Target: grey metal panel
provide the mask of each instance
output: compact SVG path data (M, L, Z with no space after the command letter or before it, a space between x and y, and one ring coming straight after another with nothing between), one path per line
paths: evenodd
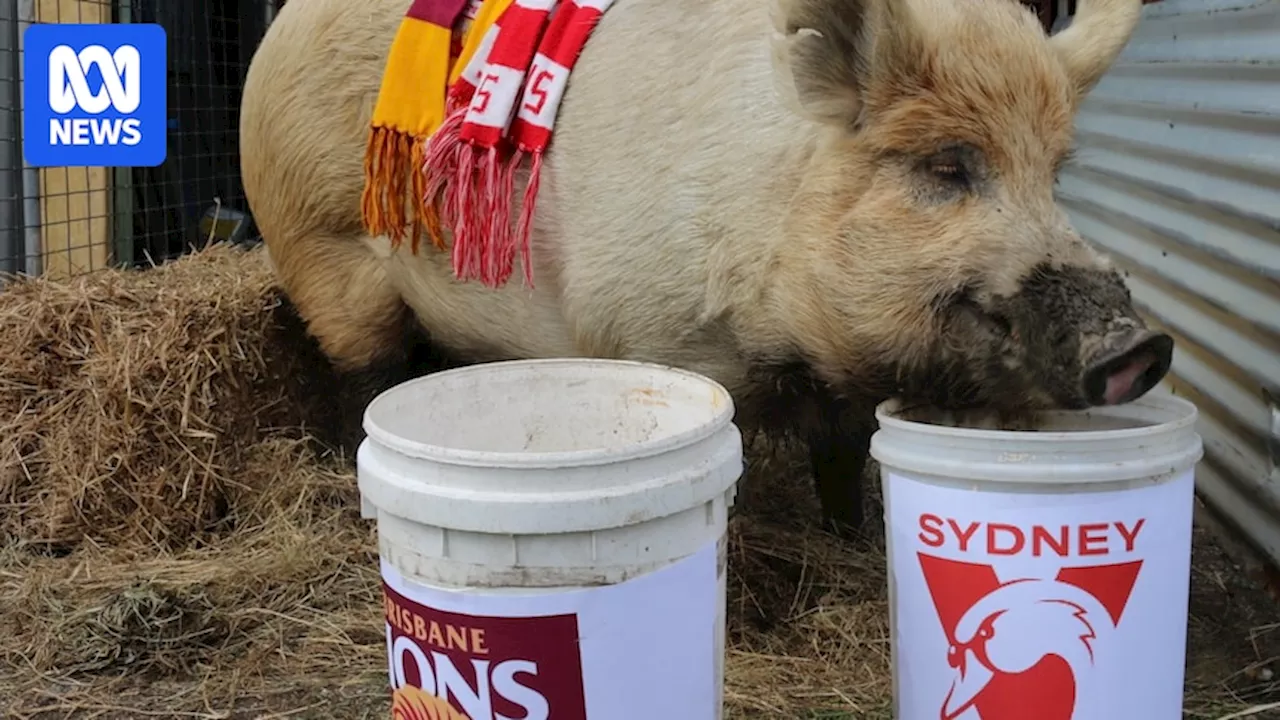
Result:
M22 220L25 225L24 238L25 263L22 271L29 275L40 275L43 270L40 176L38 169L28 164L24 156L21 189L23 200ZM17 0L19 29L22 34L36 20L36 0ZM21 82L25 83L25 67L19 62L19 77ZM19 38L19 52L21 52L22 38L20 33Z
M1177 347L1167 389L1194 400L1201 411L1199 427L1207 454L1196 476L1202 498L1280 566L1280 470L1276 466L1280 435L1280 411L1273 402L1280 394L1280 0L1166 0L1145 7L1143 19L1121 58L1085 101L1077 121L1078 158L1063 173L1057 194L1080 233L1108 253L1125 272L1135 301L1151 321L1176 335Z
M19 219L21 201L22 155L19 131L20 116L17 109L20 105L18 74L19 57L16 44L19 35L15 13L16 3L6 3L0 7L0 91L10 107L0 113L0 272L7 274L22 271L22 223Z

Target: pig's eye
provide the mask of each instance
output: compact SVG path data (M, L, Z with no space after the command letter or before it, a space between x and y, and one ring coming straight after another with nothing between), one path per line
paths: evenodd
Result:
M951 184L963 185L967 183L968 178L964 167L957 163L951 164L938 164L931 166L930 170L938 179Z
M973 169L979 160L977 150L963 144L945 147L924 159L922 168L932 181L950 190L965 190L971 187L974 181Z
M969 168L952 152L945 152L943 158L935 158L928 162L929 173L939 182L947 184L947 186L960 188L969 186Z

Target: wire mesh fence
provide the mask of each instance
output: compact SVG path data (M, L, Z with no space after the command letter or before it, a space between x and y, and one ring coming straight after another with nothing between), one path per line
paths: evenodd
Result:
M108 267L147 267L213 242L254 242L256 238L239 175L238 114L241 91L248 63L280 0L0 0L0 271L68 277ZM155 168L69 167L32 168L25 164L22 149L22 37L31 23L110 23L159 23L167 34L167 158ZM91 87L100 82L92 69L86 74Z

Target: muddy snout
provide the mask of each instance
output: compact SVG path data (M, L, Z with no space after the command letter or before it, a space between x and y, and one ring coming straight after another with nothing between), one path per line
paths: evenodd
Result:
M1083 387L1085 398L1094 406L1123 404L1141 397L1161 381L1170 368L1174 341L1168 334L1144 329L1133 329L1109 337L1094 360L1086 365L1083 375Z

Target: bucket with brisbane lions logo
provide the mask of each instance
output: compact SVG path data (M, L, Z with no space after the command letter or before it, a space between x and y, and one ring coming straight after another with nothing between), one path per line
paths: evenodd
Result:
M1182 716L1195 466L1203 453L1195 405L1160 391L1126 404L1072 412L1047 412L1022 420L1022 430L985 429L995 424L887 402L877 410L880 428L872 440L871 453L881 464L885 503L897 720L1122 720L1173 720Z
M418 378L386 391L371 402L363 419L367 436L357 454L363 516L377 520L389 674L395 720L649 720L657 718L720 719L723 683L726 522L743 466L742 438L732 421L734 406L726 389L701 375L651 364L585 359L554 359L475 365Z

